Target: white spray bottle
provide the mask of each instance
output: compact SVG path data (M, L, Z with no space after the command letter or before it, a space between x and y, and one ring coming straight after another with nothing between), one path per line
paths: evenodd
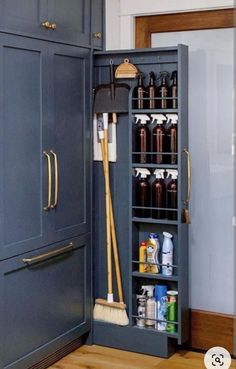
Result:
M163 232L164 238L164 239L162 247L162 265L163 263L162 270L162 274L168 276L169 276L173 275L173 249L174 249L172 240L172 234L171 234L167 232Z
M151 328L155 327L156 309L156 301L154 295L154 290L155 286L151 285L146 285L148 286L142 286L143 294L147 294L146 309L146 315L145 326L149 328Z

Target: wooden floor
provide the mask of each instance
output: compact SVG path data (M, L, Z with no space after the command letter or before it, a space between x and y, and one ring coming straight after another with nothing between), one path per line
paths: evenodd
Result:
M169 359L162 359L155 357L133 353L94 345L95 346L83 346L58 362L49 368L47 369L205 369L204 363L203 361L204 355L199 353L184 351L180 351L174 355ZM235 369L235 363L230 367Z

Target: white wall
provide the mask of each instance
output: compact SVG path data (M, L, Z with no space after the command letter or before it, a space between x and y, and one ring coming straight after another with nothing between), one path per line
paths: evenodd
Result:
M166 13L171 13L189 11L200 10L229 8L234 6L234 0L164 0L106 0L106 49L128 49L134 47L134 33L133 20L135 15L159 14Z

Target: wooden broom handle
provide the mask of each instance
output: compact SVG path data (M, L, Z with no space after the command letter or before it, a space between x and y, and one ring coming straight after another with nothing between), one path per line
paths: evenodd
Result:
M111 232L113 251L115 264L115 268L117 283L119 301L120 303L124 303L123 292L121 276L119 259L118 252L117 240L115 226L113 209L112 202L110 187L109 188L109 202L110 218L111 224L110 222L111 228ZM105 159L104 161L105 153L104 142L105 141L101 140L101 149L103 161L104 176L105 174ZM108 164L108 169L107 167L108 173L108 177L109 175L109 161ZM107 151L108 153L108 148Z
M107 257L107 267L108 289L108 294L112 294L112 260L111 239L110 219L110 215L109 194L109 190L110 186L109 182L108 153L107 149L108 135L107 129L105 129L104 132L104 140L103 139L100 141L104 141L104 169L105 187L106 210L106 235Z

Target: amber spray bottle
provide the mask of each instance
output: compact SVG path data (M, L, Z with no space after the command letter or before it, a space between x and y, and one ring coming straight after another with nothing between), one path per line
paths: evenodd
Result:
M135 100L133 102L133 108L136 109L145 109L145 102L144 98L146 97L146 91L145 87L143 83L144 75L141 73L140 72L137 76L138 82L136 87L134 87L133 92L133 98L135 98Z
M168 140L167 146L167 150L170 154L167 162L169 163L167 164L177 164L177 149L178 151L177 142L177 131L178 115L176 114L166 114L167 120L167 127L170 123L170 125L167 129L167 142Z
M147 123L150 119L148 115L142 114L136 114L135 117L135 123L138 124L135 137L136 141L136 151L139 152L137 162L142 163L140 164L145 164L149 162L149 154L146 153L151 151L150 150L150 132L148 126L147 128Z
M166 217L166 210L164 210L166 207L166 187L164 179L164 174L165 170L163 169L156 169L153 174L155 175L156 179L153 183L152 186L152 207L161 208L163 209L152 210L152 218L157 219L162 219Z
M151 197L150 184L147 178L150 174L151 174L149 170L145 168L135 168L136 173L136 177L140 176L136 184L136 202L137 206L144 207L150 207L150 201ZM136 211L136 215L139 217L150 217L150 210L148 209L139 209L137 210Z
M169 74L168 72L161 72L160 75L161 83L158 89L158 97L159 99L157 100L158 102L157 108L163 109L167 109L168 107L168 101L169 100L165 99L169 97L169 89L167 81Z
M170 209L176 209L176 210L168 210L167 218L170 220L177 220L177 209L178 202L177 193L177 185L178 171L176 170L167 170L167 178L169 178L170 176L171 179L167 186L167 208Z
M178 85L177 74L177 70L173 71L170 80L172 81L172 85L170 87L170 95L171 99L169 101L169 107L173 109L177 109L178 107L178 99L177 101L178 93Z
M157 88L155 84L156 77L155 76L154 72L150 72L149 75L149 84L147 88L147 96L148 100L146 101L146 105L147 109L155 109L157 106L157 99L156 101L157 95Z
M153 129L152 134L152 145L153 143L152 149L154 153L153 155L152 162L156 164L160 164L164 163L164 155L162 154L165 150L166 146L166 138L165 131L163 127L163 122L166 121L166 117L162 114L152 114L151 117L152 119L151 124L156 123L156 125Z

